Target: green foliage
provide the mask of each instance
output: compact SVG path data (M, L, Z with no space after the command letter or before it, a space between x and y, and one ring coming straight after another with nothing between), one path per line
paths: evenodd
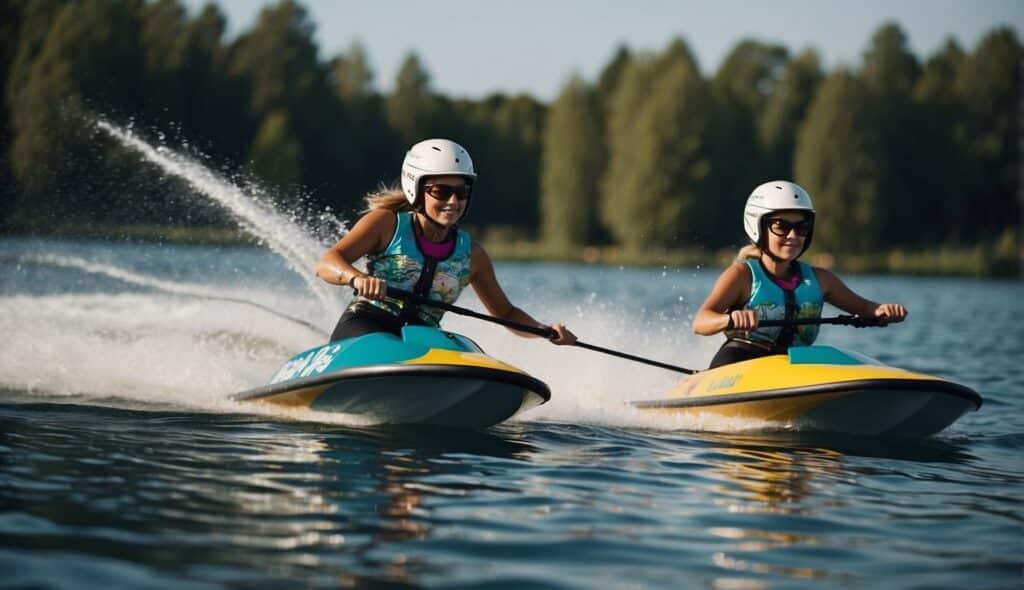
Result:
M793 156L795 148L797 131L805 116L808 108L823 77L818 54L813 50L807 50L786 64L782 77L764 110L759 121L759 134L767 177L784 179L793 178Z
M984 205L965 208L963 221L965 235L970 238L984 238L997 232L1011 220L1021 221L1020 185L1020 146L1021 64L1024 59L1020 42L1010 28L999 28L986 35L972 54L964 59L956 70L955 90L965 109L964 126L959 130L967 157L978 165L969 183L971 193L965 197Z
M593 243L598 235L597 203L601 166L604 158L600 148L603 144L599 109L595 95L580 77L573 77L563 88L558 98L549 109L545 127L542 160L541 193L542 205L542 236L544 241L555 247L563 248Z
M264 7L253 27L226 41L227 20L213 2L191 15L181 0L7 0L0 3L0 72L6 85L0 116L0 223L15 230L88 232L87 226L225 225L227 221L196 206L181 187L141 165L90 126L96 115L133 126L137 132L200 152L219 172L250 172L265 180L271 196L291 209L356 211L364 192L397 179L401 158L410 144L430 136L451 137L471 150L479 176L468 221L483 234L518 244L541 235L530 251L543 256L579 255L602 260L691 260L669 253L671 248L730 249L742 239L738 216L750 188L772 178L791 178L809 188L819 212L814 251L855 261L889 250L884 267L914 272L932 265L946 272L1019 272L1021 45L1012 28L996 28L968 51L951 40L920 64L899 24L885 23L868 39L861 64L825 73L813 48L791 59L783 46L751 40L739 41L709 80L703 78L687 45L677 39L655 54L637 55L620 45L592 84L573 76L550 107L529 96L495 95L473 100L448 98L433 91L430 76L415 53L408 54L389 94L378 93L365 49L357 43L341 54L321 61L310 16L298 0L278 0Z
M920 70L920 67L915 57L910 53L906 36L899 25L891 23L882 26L872 37L868 48L864 54L861 76L870 91L879 96L906 96L910 94Z
M849 251L860 252L868 250L880 243L881 229L885 226L888 209L881 192L882 178L876 156L880 147L880 137L873 126L869 92L864 83L850 73L840 70L828 76L817 92L798 135L795 162L796 179L811 193L817 212L813 250Z
M470 220L473 224L486 226L497 225L520 225L534 230L539 225L539 175L542 132L546 111L545 106L529 96L504 97L499 95L490 97L472 111L464 124L464 134L454 136L455 140L464 139L463 144L472 154L478 178ZM449 115L454 121L458 118L454 115Z
M733 244L742 235L736 222L746 197L752 188L769 178L785 177L786 172L769 168L758 138L757 123L771 97L775 95L788 58L786 48L747 40L740 42L727 57L711 82L712 99L702 146L709 168L700 188L699 207L694 211L701 221L699 231L692 237L696 242L718 247Z
M707 172L708 165L702 152L704 123L708 110L708 91L690 51L681 40L676 40L661 54L652 58L634 60L626 70L609 106L608 147L609 164L602 181L601 218L618 243L630 249L678 244L698 231L700 220L694 217L697 207L697 190Z
M396 78L394 92L387 100L387 119L390 126L397 131L404 145L410 145L429 137L432 120L438 108L437 103L430 86L430 77L415 54L409 54L400 68Z
M920 137L928 130L929 124L912 102L912 94L920 69L919 64L908 48L906 37L898 25L889 24L880 28L873 36L864 57L861 78L871 95L872 115L868 124L873 126L880 139L876 162L880 175L880 191L886 202L886 218L879 237L888 244L906 244L913 241L913 235L907 232L907 227L914 225L922 209L929 205L930 195L918 190L924 185L931 166L929 154L936 147L920 143Z
M298 183L301 178L302 149L296 140L290 124L288 113L281 109L270 112L264 119L252 147L251 160L255 171L263 178L283 187Z
M332 81L337 95L343 100L351 104L356 104L373 96L373 72L367 61L367 56L361 44L355 42L350 48L348 53L337 57L332 61L331 68Z

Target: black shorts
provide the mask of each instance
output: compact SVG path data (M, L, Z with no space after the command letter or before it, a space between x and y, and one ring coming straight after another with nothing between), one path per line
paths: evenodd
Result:
M716 354L712 360L709 369L715 368L720 366L776 354L784 354L785 350L778 350L740 340L730 339L725 342Z
M330 341L340 340L377 332L385 332L401 337L401 330L403 326L412 324L417 325L427 325L421 322L409 322L374 306L366 304L360 304L348 308L340 318L331 336Z

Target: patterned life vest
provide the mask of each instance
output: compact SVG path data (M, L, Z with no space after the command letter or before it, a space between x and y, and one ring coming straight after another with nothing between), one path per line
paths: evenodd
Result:
M367 270L370 275L382 279L390 286L412 292L419 292L417 285L421 278L433 265L433 276L425 293L430 299L451 304L456 301L462 289L469 284L472 241L466 232L456 229L455 245L450 255L442 259L427 257L418 246L413 224L413 212L398 212L395 233L386 249L379 253L367 255ZM410 310L405 310L403 301L395 299L372 300L357 295L349 308L369 304L400 317L409 317ZM438 326L444 311L433 307L417 306L414 318L428 325Z

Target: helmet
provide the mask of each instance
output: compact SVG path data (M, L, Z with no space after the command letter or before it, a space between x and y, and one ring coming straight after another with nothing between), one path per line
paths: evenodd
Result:
M765 183L755 188L747 199L743 215L744 230L751 242L766 250L766 243L764 243L764 217L770 213L780 211L801 211L806 213L813 222L815 211L809 195L805 189L792 182L779 180ZM813 227L811 231L806 237L802 253L809 247L813 234Z
M462 176L472 180L476 178L472 161L468 153L461 145L446 139L427 139L412 146L408 151L403 162L401 174L401 183L404 195L410 204L416 207L421 185L421 180L426 176L455 175Z

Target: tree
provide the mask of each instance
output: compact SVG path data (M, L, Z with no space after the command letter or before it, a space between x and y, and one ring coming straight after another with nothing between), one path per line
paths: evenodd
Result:
M620 45L609 62L600 73L593 92L603 115L606 116L607 106L619 83L623 73L629 65L633 57L626 45Z
M386 104L387 119L390 126L397 131L403 143L408 146L428 137L433 117L436 115L437 105L430 86L430 78L416 55L411 53L405 59L397 74L394 92L388 98Z
M739 234L736 230L737 211L741 210L744 200L753 187L775 176L777 172L766 168L759 140L757 123L783 72L788 53L784 47L747 40L738 44L728 56L711 82L712 103L704 139L705 155L710 168L701 186L698 214L702 221L699 237L700 242L712 246L731 244Z
M250 158L254 169L260 176L282 187L296 184L301 180L302 150L292 130L287 112L283 110L274 110L266 116L254 141Z
M963 123L966 117L963 102L955 89L955 77L965 58L965 54L956 42L950 39L939 51L927 60L913 90L913 109L920 122L916 127L916 143L923 149L913 164L919 173L915 179L914 191L925 197L918 211L917 234L922 242L933 244L944 240L959 241L965 228L963 224L971 201L965 197L970 191L969 179L976 175L976 164L969 157L965 145L957 138L963 135Z
M793 161L797 131L807 112L808 107L823 76L817 51L807 50L787 63L781 79L766 106L759 122L759 135L765 162L766 180L770 178L794 178Z
M331 76L335 91L341 99L351 104L366 100L374 95L373 82L374 74L368 62L365 51L360 43L354 42L347 53L339 56L332 61L331 68Z
M601 218L619 243L636 250L646 247L679 245L699 233L701 220L697 216L697 191L709 168L703 152L704 123L708 110L708 91L689 49L681 40L676 40L661 54L652 59L635 60L627 69L611 103L608 134L609 163L602 181Z
M542 104L528 96L505 97L500 95L487 98L479 108L469 110L470 124L453 122L451 129L458 130L460 125L468 127L465 146L472 155L478 176L476 190L479 197L473 205L471 223L484 226L514 226L534 232L539 223L539 187L541 142L546 110Z
M275 129L290 129L299 148L301 185L322 205L325 195L332 193L358 168L337 145L337 138L343 136L348 127L347 114L328 83L327 69L317 58L318 49L313 38L315 27L305 9L292 0L282 0L276 5L263 9L254 28L239 38L232 50L232 72L246 77L250 85L250 111L253 117L262 126L273 120ZM273 113L286 114L287 126L279 126L280 116ZM249 153L257 153L253 146ZM299 195L287 195L295 199Z
M780 45L766 44L751 40L742 40L727 56L712 82L712 88L717 100L723 100L751 115L754 119L758 119L765 106L773 95L783 75L789 58L787 49Z
M597 234L599 181L603 157L602 150L603 142L599 108L594 94L578 76L574 76L564 86L559 96L549 109L545 125L542 158L541 188L542 238L548 244L562 248L593 243Z
M141 22L140 41L143 63L144 99L148 121L165 123L182 121L187 111L186 99L182 85L182 73L187 57L184 43L187 24L187 15L183 6L176 0L158 0L144 6L141 11Z
M921 240L926 232L919 222L919 211L928 204L928 196L917 190L927 172L928 162L934 158L927 153L933 146L919 144L918 138L922 136L924 123L912 103L912 93L920 68L916 59L907 46L907 38L897 24L886 24L874 34L864 55L860 76L870 93L873 115L867 123L873 126L880 137L880 150L877 161L882 183L880 189L887 204L886 222L882 229L882 236L890 244L912 244Z
M864 53L861 75L869 90L878 96L886 97L895 96L910 96L921 67L907 47L907 38L900 26L894 23L889 23L881 27L873 34L868 47Z
M138 112L142 65L139 56L138 36L140 3L91 0L66 5L41 3L27 11L21 46L8 82L8 99L13 121L12 167L26 201L21 209L29 218L20 221L30 225L51 223L58 211L64 221L80 213L101 217L111 211L120 211L119 201L107 199L111 195L87 188L107 160L93 149L90 122L95 113ZM67 186L77 187L75 191L61 196L56 191Z
M1021 223L1020 188L1020 124L1022 48L1013 31L1006 27L993 30L983 38L976 49L957 68L955 88L965 107L965 122L962 133L968 158L978 164L977 173L971 180L972 193L961 196L971 204L965 208L964 230L973 239L991 237L995 231Z
M880 246L888 205L882 192L882 179L878 157L881 140L871 122L870 94L864 83L848 71L840 70L826 77L817 91L798 134L795 161L796 176L811 195L817 212L814 247L833 251L864 252Z

